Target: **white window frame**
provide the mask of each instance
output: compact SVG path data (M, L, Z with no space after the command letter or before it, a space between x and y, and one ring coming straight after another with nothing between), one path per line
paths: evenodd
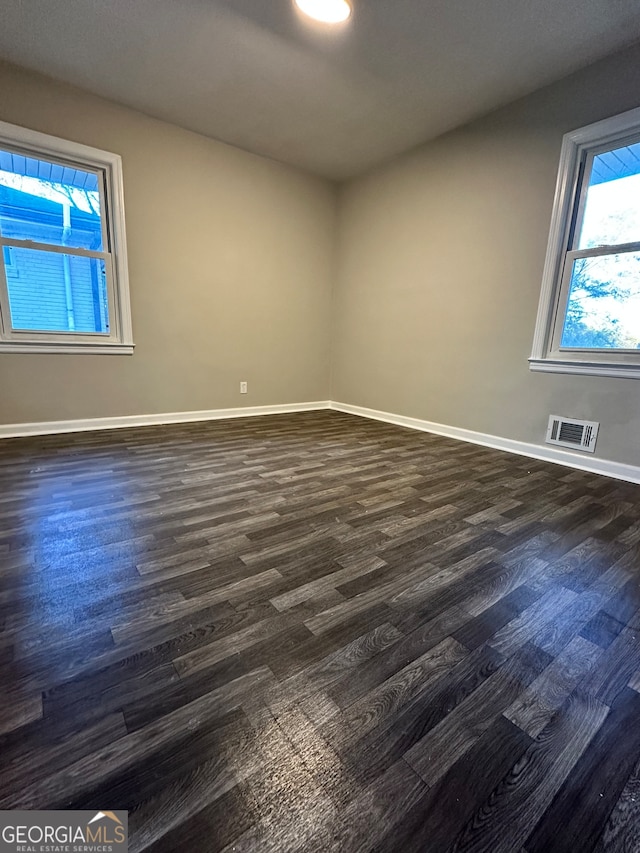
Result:
M587 187L586 176L590 174L589 166L595 154L617 147L640 141L640 107L568 133L563 137L541 293L529 366L534 371L619 377L640 378L640 350L623 350L559 348L568 298L573 259L580 257L615 253L615 249L634 250L640 251L640 243L584 250L573 249L570 241L583 212Z
M134 349L130 301L125 224L122 160L119 155L0 121L0 147L36 158L43 158L84 170L97 173L101 197L101 216L103 231L103 251L94 251L72 248L70 254L101 258L105 264L108 297L109 333L87 333L20 330L12 329L7 284L2 247L25 247L61 253L70 252L67 247L23 240L0 237L0 352L27 353L59 353L132 354Z

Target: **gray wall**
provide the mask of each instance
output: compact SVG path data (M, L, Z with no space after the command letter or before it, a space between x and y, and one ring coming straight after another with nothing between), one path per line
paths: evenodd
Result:
M640 104L640 47L610 58L435 141L336 192L329 184L12 67L0 65L0 119L118 152L123 156L134 331L137 346L135 356L0 355L0 424L332 399L532 443L542 443L549 412L602 421L597 456L640 465L640 383L634 380L531 374L528 367L562 133ZM241 378L251 383L248 397L237 393Z
M115 152L123 157L131 296L136 349L134 356L0 354L0 423L16 423L325 400L330 397L329 331L334 264L336 192L331 184L186 131L14 67L0 64L0 119ZM249 395L239 396L239 381L249 381Z
M640 465L640 382L633 380L530 373L527 361L531 349L562 136L571 129L640 105L640 47L610 58L435 141L342 189L339 228L338 282L334 307L333 352L333 399L339 401L533 443L543 443L549 413L602 421L597 455L621 462Z

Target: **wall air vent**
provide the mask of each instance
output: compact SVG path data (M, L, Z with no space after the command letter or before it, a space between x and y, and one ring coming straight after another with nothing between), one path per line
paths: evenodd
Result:
M598 422L570 419L560 416L550 415L546 435L546 443L593 453L595 449L599 426Z

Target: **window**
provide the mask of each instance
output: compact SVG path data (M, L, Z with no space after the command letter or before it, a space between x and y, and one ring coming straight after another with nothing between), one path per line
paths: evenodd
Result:
M564 137L533 349L530 365L533 370L631 377L640 378L640 108L570 133Z
M121 163L120 156L0 122L0 327L0 351L124 353L133 353L125 237Z

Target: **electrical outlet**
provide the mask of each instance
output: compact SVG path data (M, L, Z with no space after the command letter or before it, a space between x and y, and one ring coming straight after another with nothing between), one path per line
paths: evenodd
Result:
M248 393L248 383L245 381L241 381L240 384L240 394L244 394Z

